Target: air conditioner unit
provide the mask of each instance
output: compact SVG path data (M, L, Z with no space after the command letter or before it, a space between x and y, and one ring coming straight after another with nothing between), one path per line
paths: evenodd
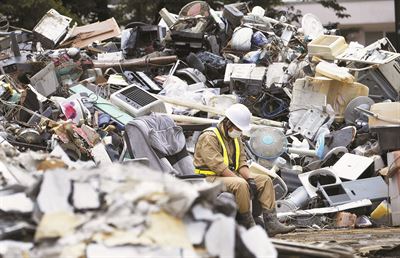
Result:
M149 93L138 86L133 84L113 93L110 97L110 102L120 108L124 110L135 117L137 117L150 114L152 112L158 112L165 113L166 109L164 103Z
M400 92L400 80L398 79L400 75L400 58L398 58L386 64L382 65L378 67L379 70L387 80L395 91Z

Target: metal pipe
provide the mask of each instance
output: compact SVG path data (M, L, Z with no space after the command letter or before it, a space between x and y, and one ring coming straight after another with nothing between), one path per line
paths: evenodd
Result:
M168 114L174 121L179 122L197 124L214 124L219 122L219 120L213 119L204 118L198 117L194 117L182 115Z
M151 57L145 58L130 59L119 61L103 61L93 60L93 63L95 68L101 68L103 69L111 67L119 68L124 67L142 67L154 65L166 65L177 62L177 56L173 55L175 56L169 56Z
M190 108L195 109L206 112L213 113L224 116L224 111L217 108L196 103L179 99L169 97L160 95L158 95L152 94L157 98L158 98L163 101L171 104ZM255 124L270 126L279 127L285 127L284 123L272 120L265 119L253 116L252 115L251 121Z

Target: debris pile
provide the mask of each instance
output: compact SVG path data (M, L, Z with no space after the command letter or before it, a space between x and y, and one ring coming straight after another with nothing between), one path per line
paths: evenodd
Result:
M237 226L234 219L228 212L232 212L228 202L215 198L215 194L222 190L220 184L189 184L166 174L157 173L140 164L122 166L117 164L99 169L77 169L70 171L59 169L29 171L15 168L23 164L39 165L48 160L49 155L28 152L19 154L2 151L2 158L9 164L13 164L7 169L22 172L15 177L16 183L3 188L0 198L2 205L2 238L8 240L0 242L3 257L85 257L144 256L203 257L196 254L195 249L204 255L233 257L236 248L252 253L259 257L264 257L272 252L276 252L272 244L265 245L269 240L263 229L259 226L249 230ZM248 237L257 238L264 244L251 251L245 240L235 240L236 235L239 239ZM24 243L13 241L11 239L33 241ZM220 241L224 241L222 248Z
M246 3L224 5L223 10L213 10L205 1L195 1L184 6L177 15L162 8L158 25L132 23L122 28L112 19L82 26L70 25L72 19L50 9L32 30L21 29L0 32L0 213L0 254L6 257L110 257L116 254L120 256L223 257L277 257L277 251L287 254L283 242L271 241L260 226L247 230L236 224L236 203L220 186L207 183L195 174L191 156L197 139L202 130L218 122L227 107L238 102L246 105L252 113L252 130L244 136L246 152L249 158L251 171L270 175L273 179L277 201L278 217L302 228L346 228L400 225L400 56L386 37L366 47L356 42L346 42L345 38L323 27L315 15L305 13L299 25L284 17L267 17L263 8L256 6L250 9Z

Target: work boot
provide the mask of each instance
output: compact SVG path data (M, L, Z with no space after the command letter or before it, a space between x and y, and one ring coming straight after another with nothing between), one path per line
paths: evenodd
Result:
M256 225L256 224L253 217L251 212L248 212L244 213L238 214L238 223L242 225L248 229Z
M288 233L294 230L295 230L295 226L287 226L279 221L276 214L276 210L274 209L263 209L263 217L264 221L265 229L267 232L268 236L272 237L276 235L277 234L283 234Z

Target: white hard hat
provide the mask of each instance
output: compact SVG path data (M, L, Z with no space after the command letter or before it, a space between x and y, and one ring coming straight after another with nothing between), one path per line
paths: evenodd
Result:
M245 105L241 104L235 104L231 106L225 111L225 116L237 127L242 131L248 131L251 129L250 124L251 117L252 115L248 108Z

